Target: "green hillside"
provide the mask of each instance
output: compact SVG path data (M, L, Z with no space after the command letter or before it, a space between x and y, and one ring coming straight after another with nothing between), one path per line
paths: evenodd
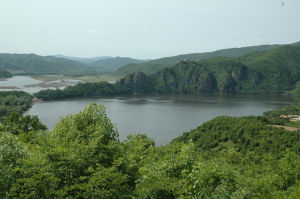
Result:
M259 83L261 75L257 72L248 68L247 66L234 60L221 58L213 58L215 59L199 62L181 62L172 67L164 69L149 77L153 80L153 82L156 92L161 93L218 93L222 94L229 93L255 93L258 82Z
M254 52L237 58L217 57L196 62L194 61L181 61L171 67L165 68L151 75L146 75L141 72L137 72L126 75L115 84L104 83L94 84L80 84L68 87L63 90L52 90L40 91L34 95L44 100L51 100L68 98L109 96L139 94L166 93L177 93L196 94L205 93L228 94L299 94L300 78L300 46L286 45L288 46L281 46L271 50L262 52Z
M250 68L262 74L263 75L261 84L261 88L267 90L271 90L277 93L282 93L286 90L290 90L294 89L298 81L300 81L300 46L287 45L289 46L283 46L273 49L269 51L261 52L254 52L247 55L241 57L236 60L243 63Z
M221 116L203 124L197 128L189 132L185 133L181 136L173 140L173 142L177 142L182 141L188 143L190 139L195 143L196 147L203 150L222 150L228 147L234 147L243 153L251 151L257 154L271 153L275 155L285 150L287 146L295 152L300 153L300 136L299 132L289 132L289 135L284 134L285 130L281 128L275 128L265 123L263 117L235 117Z
M0 54L0 69L11 71L11 72L21 74L65 74L72 75L84 73L88 73L84 65L80 63L73 61L65 59L48 56L40 56L33 54Z
M16 113L21 114L29 109L32 105L32 96L29 94L25 92L21 91L0 91L0 121L1 121L3 117L8 115L12 113Z
M148 77L152 78L157 92L162 93L248 93L281 94L285 93L300 94L298 89L300 82L300 46L294 46L288 45L278 47L269 51L255 52L236 58L215 57L210 59L204 60L197 62L181 62L172 67L166 68Z
M105 58L94 61L93 61L86 63L86 65L100 71L107 73L111 73L115 71L121 67L128 64L137 64L145 62L143 60L139 60L126 57L111 57L109 58Z
M129 73L134 72L140 71L145 73L146 74L153 74L163 68L169 67L180 61L197 61L214 57L216 56L235 57L241 56L251 52L258 51L266 51L274 48L280 46L278 45L263 45L259 46L253 46L249 47L235 48L219 50L213 52L199 53L188 54L162 58L149 61L146 62L141 64L129 64L122 67L115 72L115 74L120 75L125 75Z

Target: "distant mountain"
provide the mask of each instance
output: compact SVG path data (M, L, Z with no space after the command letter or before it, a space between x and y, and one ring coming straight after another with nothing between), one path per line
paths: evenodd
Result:
M145 62L145 60L139 60L126 57L110 57L108 58L100 59L87 63L88 66L91 67L98 69L102 69L102 71L110 73L115 71L121 67L128 64L139 64Z
M134 72L140 71L145 73L146 74L153 74L163 68L169 67L181 61L197 61L210 58L217 56L232 57L236 57L244 55L251 52L260 51L266 51L277 47L280 45L261 45L259 46L254 46L238 48L234 48L219 50L212 52L199 53L187 54L169 57L161 58L153 60L148 61L140 64L128 64L118 69L115 73L115 74L120 75L125 75L129 73Z
M84 63L84 64L94 62L100 60L113 58L109 56L102 56L98 57L86 58L75 57L60 55L54 55L54 57L66 59L79 62Z
M222 57L216 57L199 61L183 61L179 62L172 67L164 68L154 74L147 75L142 72L135 72L127 75L114 84L110 84L106 82L96 83L84 83L69 87L63 90L46 90L36 93L35 96L44 100L50 100L70 98L111 96L141 94L151 94L155 93L166 94L174 93L178 94L200 94L204 93L227 94L300 94L300 46L294 45L285 45L267 51L253 52L246 55L234 58Z
M116 70L120 67L127 64L132 63L141 63L145 61L139 60L123 57L105 57L85 58L81 58L69 57L61 55L51 56L41 56L34 54L5 54L0 54L0 69L9 71L13 73L20 74L57 74L74 75L97 74L110 73Z
M14 73L23 74L61 74L74 75L86 73L90 73L86 69L84 64L66 59L53 57L54 56L40 56L33 54L0 54L0 69L9 71Z
M115 71L121 67L128 64L139 64L145 62L145 60L139 60L131 58L125 57L115 57L105 56L89 58L82 58L72 57L61 55L54 55L56 56L54 57L67 59L83 63L84 64L88 67L91 67L91 69L104 73L111 73Z
M216 57L196 62L194 61L182 61L171 67L162 69L154 74L148 76L141 72L131 73L120 80L121 86L130 90L134 93L155 93L218 93L223 94L227 93L258 94L281 94L286 93L299 94L300 89L300 46L292 45L285 45L267 51L253 52L243 56L235 58L221 57Z
M300 84L300 45L286 45L268 51L262 52L254 52L238 58L235 60L242 63L253 70L259 72L262 76L262 80L260 83L261 88L267 90L272 91L275 93L282 93L286 90L290 90L295 89L295 85Z

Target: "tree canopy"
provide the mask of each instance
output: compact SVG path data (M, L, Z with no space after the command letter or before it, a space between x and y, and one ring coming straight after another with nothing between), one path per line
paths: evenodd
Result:
M274 128L264 121L264 117L218 117L179 137L164 146L156 146L153 140L142 134L128 136L123 142L119 140L117 128L106 115L104 106L92 103L79 113L62 118L50 132L46 131L41 124L32 118L38 128L18 128L19 132L15 133L14 129L8 127L16 125L13 118L1 124L0 133L0 198L168 198L300 198L300 188L300 132L289 132L283 129ZM21 117L16 121L22 121Z

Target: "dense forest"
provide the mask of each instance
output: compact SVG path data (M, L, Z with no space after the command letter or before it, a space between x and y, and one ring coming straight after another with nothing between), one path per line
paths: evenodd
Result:
M16 113L21 114L25 111L29 109L32 105L32 96L29 94L25 92L21 91L0 91L0 121L1 121L3 117L8 115L12 113Z
M45 127L35 118L23 119L22 116L16 120L10 117L0 124L0 198L7 198L221 198L283 198L296 199L300 197L300 131L290 132L283 129L277 129L264 122L264 117L218 117L205 123L194 130L185 133L164 146L156 146L153 140L142 134L129 136L123 141L119 140L117 128L106 115L104 106L92 103L79 113L62 118L50 132L45 131Z
M49 89L40 91L34 94L34 96L40 99L45 100L56 100L72 98L104 97L109 96L114 96L119 95L130 94L133 92L130 92L127 88L123 87L122 88L120 84L111 84L107 82L89 82L85 83L79 83L73 86L69 86L60 91L60 89L52 90Z
M34 95L42 100L51 100L68 98L89 97L141 94L164 93L182 93L197 94L206 93L231 94L300 94L300 46L281 46L268 51L255 52L236 58L215 57L210 59L199 61L185 61L179 62L172 67L163 69L152 75L146 75L141 72L137 72L129 74L114 84L104 83L82 83L78 85L68 87L63 90L52 90L40 91Z

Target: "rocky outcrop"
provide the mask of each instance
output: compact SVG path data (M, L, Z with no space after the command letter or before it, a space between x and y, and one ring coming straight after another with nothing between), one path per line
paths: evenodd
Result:
M165 68L153 75L147 76L141 72L136 72L128 75L119 81L119 84L128 89L134 94L147 94L155 92L158 93L217 93L222 94L239 93L243 93L247 90L255 89L257 84L261 81L262 78L260 74L250 69L241 63L230 60L218 60L216 61L199 63L197 62L180 62L170 68Z
M124 78L119 81L119 85L120 84L131 91L134 94L143 94L152 93L154 90L153 85L149 77L144 74L145 73L139 72L134 72L136 73L132 73L124 77Z

